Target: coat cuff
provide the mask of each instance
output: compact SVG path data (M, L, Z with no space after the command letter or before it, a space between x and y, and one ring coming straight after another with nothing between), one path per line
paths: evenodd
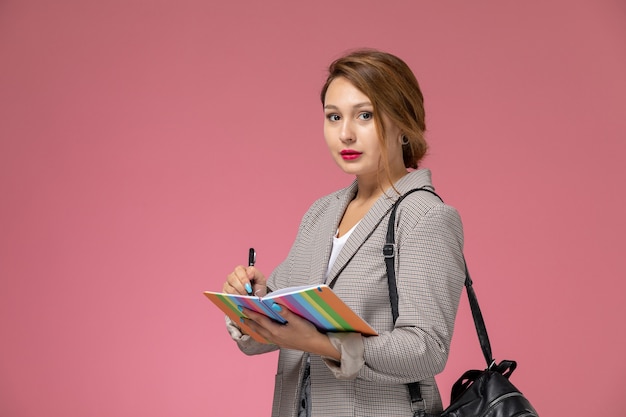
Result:
M243 334L240 328L227 316L225 316L226 324L227 329L231 337L234 341L241 341L246 340L251 336Z
M248 355L255 355L270 352L278 349L277 345L259 343L249 335L243 333L236 323L227 316L225 318L226 326L231 338L235 341L242 352Z
M342 380L351 380L355 379L364 364L364 349L363 336L359 333L346 332L344 333L327 333L331 343L341 354L341 358L340 362L328 357L322 357L322 359L337 379Z

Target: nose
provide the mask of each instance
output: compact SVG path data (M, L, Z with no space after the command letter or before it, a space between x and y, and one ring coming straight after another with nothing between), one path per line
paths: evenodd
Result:
M339 138L341 142L346 143L351 143L355 141L355 135L349 120L345 119L344 119L341 124L339 131Z

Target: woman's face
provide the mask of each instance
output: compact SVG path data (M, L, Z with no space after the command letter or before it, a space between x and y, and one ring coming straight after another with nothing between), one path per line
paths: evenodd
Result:
M378 180L380 172L384 169L381 159L380 141L374 120L373 105L368 97L345 78L339 77L331 82L326 93L324 107L325 118L324 125L324 133L327 144L334 160L344 172L355 175L364 179L369 177ZM406 173L402 157L402 150L400 140L401 132L384 114L382 121L386 131L386 141L391 173L401 172Z

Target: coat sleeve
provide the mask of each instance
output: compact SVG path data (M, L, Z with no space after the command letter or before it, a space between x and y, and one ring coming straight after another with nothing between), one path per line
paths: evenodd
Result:
M410 214L400 221L397 228L396 272L399 298L399 317L392 331L383 333L376 337L363 338L364 348L364 365L358 374L359 378L386 383L408 383L434 376L444 369L448 356L456 314L465 277L465 273L462 249L463 245L463 235L461 221L456 210L450 206L439 204L432 207L412 225L408 221Z

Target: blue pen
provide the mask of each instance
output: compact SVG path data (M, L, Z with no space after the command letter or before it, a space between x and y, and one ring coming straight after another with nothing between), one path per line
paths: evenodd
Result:
M256 261L256 252L254 248L250 248L249 250L248 261L248 266L254 266ZM245 284L246 291L248 292L248 295L252 295L252 287L250 283Z

